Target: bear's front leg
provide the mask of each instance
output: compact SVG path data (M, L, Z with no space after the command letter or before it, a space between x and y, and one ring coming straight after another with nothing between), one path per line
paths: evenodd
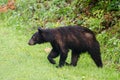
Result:
M50 53L47 58L48 58L48 59L50 63L55 64L56 62L52 59L55 58L60 54L55 50L53 48Z
M59 66L58 64L57 68L65 66L64 65L68 54L68 50L66 49L67 50L62 50L60 54Z
M78 61L79 55L79 53L72 50L71 63L71 64L69 65L76 66Z

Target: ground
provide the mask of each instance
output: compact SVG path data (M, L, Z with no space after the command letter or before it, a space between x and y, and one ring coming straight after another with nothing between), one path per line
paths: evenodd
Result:
M7 26L1 27L4 26L0 24L0 80L119 80L120 78L120 72L119 72L114 68L108 65L105 65L105 61L104 63L104 67L101 69L97 68L95 64L93 62L89 55L85 54L81 55L81 56L78 62L78 66L76 67L72 67L66 66L62 68L58 69L54 67L56 66L49 64L49 63L47 59L48 52L46 52L45 48L51 48L50 44L47 43L47 44L32 46L28 46L28 44L27 43L32 33L29 33L29 31L21 30L17 30L16 28ZM70 56L69 54L67 61L70 62ZM58 58L55 60L57 61L60 59Z

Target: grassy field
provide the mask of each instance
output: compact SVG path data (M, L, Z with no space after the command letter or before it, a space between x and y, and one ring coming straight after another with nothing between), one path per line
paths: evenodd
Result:
M32 46L28 46L28 41L32 34L32 32L36 32L35 31L25 30L27 29L20 30L19 28L19 30L13 26L7 26L3 24L5 24L1 19L0 28L0 80L119 80L120 78L120 72L118 72L115 68L110 66L111 65L105 65L105 63L104 62L104 66L102 69L98 69L91 59L89 55L85 54L81 55L80 60L79 58L78 66L76 67L65 66L65 67L59 69L55 67L58 63L59 57L56 59L57 63L56 65L53 65L48 62L47 58L48 52L47 53L45 49L47 48L51 48L52 47L48 43L40 45ZM70 62L70 53L67 61Z
M77 67L65 66L61 68L56 68L56 66L57 66L59 61L59 57L55 59L57 63L56 65L54 65L50 64L48 60L47 59L49 52L50 51L46 49L52 48L51 47L49 43L39 45L31 46L28 45L28 42L34 32L37 31L36 26L39 25L44 27L45 28L52 28L56 27L60 25L70 25L75 23L73 22L75 21L70 21L77 15L73 14L74 10L70 9L72 8L74 9L73 5L66 5L66 3L62 5L66 0L60 0L63 2L62 3L57 0L41 0L44 2L42 3L36 3L36 1L41 1L39 0L16 0L16 10L8 10L8 12L4 13L0 13L0 80L120 80L120 57L119 52L120 52L119 48L120 44L119 40L120 38L119 36L120 30L119 26L120 22L118 21L117 25L109 30L108 31L104 31L97 35L97 37L101 45L102 50L101 48L103 63L104 64L103 68L97 68L96 66L88 54L82 54L79 60ZM87 17L81 15L80 14L81 20L83 16L83 19L87 20L84 25L89 23L89 28L93 28L97 32L99 28L98 29L99 25L102 28L99 24L100 23L102 19L98 19L98 18L94 19L94 17L87 18ZM95 10L96 17L98 15L103 15L102 11L105 11L103 10ZM0 5L7 3L8 0L0 0ZM75 20L76 22L77 20L79 24L83 23L84 20L80 21L79 18ZM71 55L69 51L69 55L66 62L70 62L70 59ZM61 16L65 16L60 19L63 21L58 21ZM61 9L56 5L61 4ZM75 2L80 0L72 0L75 1ZM34 7L36 11L34 13ZM70 16L69 18L67 17ZM110 32L111 34L108 33Z

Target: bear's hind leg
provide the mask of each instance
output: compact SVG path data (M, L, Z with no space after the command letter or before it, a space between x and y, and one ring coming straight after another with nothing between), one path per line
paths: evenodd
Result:
M98 55L94 54L91 54L91 56L97 66L98 67L102 67L103 66L101 58L101 56L97 54Z
M88 52L93 60L97 66L98 67L102 67L104 65L102 63L100 50L99 48L94 48L93 46L93 48L88 51Z

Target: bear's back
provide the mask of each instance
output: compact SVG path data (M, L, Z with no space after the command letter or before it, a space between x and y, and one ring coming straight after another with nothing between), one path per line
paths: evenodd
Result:
M82 47L82 48L87 46L87 45L91 44L91 42L95 39L96 41L94 33L90 30L88 28L77 26L67 26L65 27L61 27L53 29L55 32L55 34L54 32L56 42L58 42L60 44L66 45L67 46L72 49L73 48L77 48L75 49Z
M79 26L63 26L65 27L54 28L61 33L68 34L72 32L73 34L76 33L86 32L94 35L94 33L89 29L85 27Z

